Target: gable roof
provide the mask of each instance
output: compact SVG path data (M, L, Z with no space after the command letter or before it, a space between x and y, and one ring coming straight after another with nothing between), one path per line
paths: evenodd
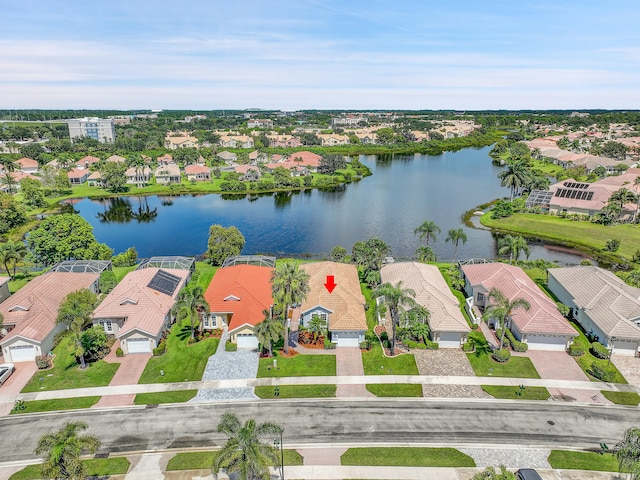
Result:
M38 168L39 165L37 161L33 159L26 157L24 157L19 159L14 162L19 165L21 169L30 168Z
M430 314L428 321L430 328L435 331L460 332L469 332L470 328L461 311L459 302L451 291L439 270L436 266L415 262L394 262L383 266L380 272L382 282L387 282L396 285L400 280L406 288L414 290L416 294L415 301L429 310Z
M329 317L329 330L367 330L366 316L364 306L366 301L361 291L357 270L354 265L325 261L323 262L314 262L300 265L300 268L309 274L309 285L310 289L306 299L302 303L301 309L303 313L320 306L333 312ZM330 294L324 286L327 280L327 275L333 275L336 285L335 289Z
M248 324L254 326L262 322L264 318L263 311L268 310L273 303L271 284L271 276L274 269L269 267L246 264L224 267L217 270L204 295L212 313L232 313L228 328L230 332L239 327Z
M559 312L555 303L544 293L535 284L521 268L497 262L495 263L473 264L465 265L461 268L471 287L481 286L487 293L493 288L500 290L506 298L510 300L521 298L526 300L530 305L530 309L518 308L513 311L511 318L521 332L526 333L536 333L570 335L574 336L578 333Z
M611 272L595 266L575 266L571 267L549 269L549 276L553 278L572 296L575 306L584 310L588 316L606 335L634 339L640 339L640 328L634 323L633 319L640 318L640 288L629 286Z

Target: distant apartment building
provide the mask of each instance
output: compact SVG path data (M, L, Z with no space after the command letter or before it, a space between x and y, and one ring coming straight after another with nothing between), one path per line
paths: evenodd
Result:
M250 119L248 122L248 128L273 128L273 121L269 119Z
M350 127L354 127L359 125L368 124L368 118L364 116L347 115L343 117L336 117L332 118L332 127L341 126Z
M86 117L84 118L67 120L71 140L78 138L88 137L103 143L113 143L115 139L115 124L113 119L102 119L95 117Z

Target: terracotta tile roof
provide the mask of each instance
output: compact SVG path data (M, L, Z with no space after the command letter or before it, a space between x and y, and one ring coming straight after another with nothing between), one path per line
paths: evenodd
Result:
M434 331L459 332L469 332L470 328L461 312L459 302L451 291L439 270L436 266L415 262L399 262L387 264L381 268L381 280L395 285L401 280L404 287L414 290L416 294L415 301L429 310L431 314L428 321L430 328Z
M305 166L315 167L319 166L320 161L322 157L321 155L318 155L308 151L301 151L290 154L286 162L290 162L296 165Z
M30 168L38 168L39 165L37 161L33 159L25 157L24 157L17 160L16 159L16 163L20 166L21 169Z
M85 169L71 168L67 173L67 175L69 179L74 178L79 178L88 177L89 173L91 173L87 170Z
M99 279L99 274L87 273L49 272L35 278L0 304L0 312L4 317L4 325L16 325L0 342L0 346L16 336L25 337L39 342L45 339L54 328L59 306L68 294L84 288L88 288Z
M184 169L186 174L208 173L210 173L210 172L209 168L203 165L194 164L192 165L186 165Z
M258 167L246 164L242 164L244 165L238 165L234 167L235 172L238 173L246 174L250 171L254 171L259 172L259 168Z
M106 159L107 162L111 162L122 163L126 162L126 160L125 158L118 155L112 155Z
M520 307L513 311L512 320L522 333L539 333L569 335L576 336L576 331L559 312L555 303L547 295L543 293L524 271L518 267L498 262L482 264L464 265L462 270L469 283L473 286L481 286L487 293L493 288L497 288L510 300L522 298L529 302L531 308L527 311Z
M179 292L185 284L189 274L189 270L173 269L146 268L128 273L105 298L95 310L92 315L93 319L125 318L124 324L117 334L118 338L135 329L155 336L159 334L162 330L166 316L174 304ZM148 286L155 275L161 270L179 278L180 282L177 287L171 295L163 293Z
M274 269L270 267L251 265L237 265L218 269L205 293L205 297L212 313L232 313L228 327L230 332L243 325L256 325L264 320L263 311L268 310L273 303L271 284L271 276Z
M87 164L91 165L97 163L101 160L97 157L93 156L86 156L81 159L80 159L78 163L83 165Z
M356 266L348 264L326 261L303 264L299 267L310 275L309 283L310 289L308 296L300 308L303 313L317 306L324 307L332 312L329 318L329 330L367 330L366 314L364 309L365 299L362 294ZM333 275L337 286L330 294L324 286L327 280L327 275Z

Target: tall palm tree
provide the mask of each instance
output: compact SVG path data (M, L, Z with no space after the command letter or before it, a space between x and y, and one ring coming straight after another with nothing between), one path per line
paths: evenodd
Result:
M271 281L272 285L272 294L275 304L278 305L284 315L283 321L285 326L284 349L285 354L288 354L289 340L289 312L293 305L300 303L306 298L309 292L309 276L305 271L300 269L298 263L288 262L282 262L277 264L272 273Z
M27 254L27 247L23 242L10 240L5 243L0 245L0 258L3 263L8 274L10 275L9 264L12 263L13 269L13 273L12 278L15 280L17 268L17 264L25 258Z
M498 241L498 255L505 255L509 254L509 263L517 262L520 252L524 252L528 258L530 254L530 247L524 238L520 236L507 234Z
M17 182L13 176L13 172L7 171L6 170L2 176L2 178L1 183L7 186L7 193L12 194L16 192L16 188Z
M617 443L614 449L615 453L614 454L619 466L619 472L624 473L629 473L630 480L640 480L640 428L631 427L624 432L623 439Z
M430 247L421 245L416 250L416 254L419 260L423 262L433 262L437 261L437 255Z
M462 228L456 229L450 229L446 238L444 242L451 242L454 246L452 261L452 265L454 264L459 243L462 242L464 245L467 241L467 237Z
M501 181L501 186L510 188L510 201L516 195L520 187L524 186L529 175L529 172L525 163L523 162L508 162L504 170L499 173L498 177Z
M414 230L414 234L419 235L420 240L424 240L427 247L429 246L429 241L431 240L436 241L436 235L442 231L437 224L433 221L425 220L419 227Z
M44 455L44 462L41 466L40 474L43 478L56 479L86 479L85 469L80 457L84 452L94 454L100 446L100 442L97 437L78 433L88 428L85 422L68 422L57 431L43 435L40 439L34 453L38 455Z
M268 310L263 310L264 319L255 327L254 332L262 348L267 347L270 358L273 355L272 350L273 343L277 342L284 334L285 327L283 323L273 318Z
M234 413L226 412L217 426L217 431L230 437L216 456L211 469L216 477L222 467L229 473L236 472L240 480L252 480L256 479L271 480L269 465L275 465L279 463L278 453L273 444L274 435L282 434L282 428L275 424L268 422L257 425L254 419L249 419L242 425Z
M509 320L515 309L522 308L526 311L530 310L530 305L528 301L522 298L516 298L512 300L508 299L501 291L494 287L489 292L488 297L490 304L486 306L484 311L483 320L488 321L491 317L499 324L502 331L499 348L502 349L504 340L505 332Z
M57 314L56 323L64 323L72 334L75 345L75 356L79 358L82 369L86 368L86 363L84 358L85 350L82 345L81 338L84 331L91 323L90 315L98 304L98 297L88 289L82 289L67 295L61 304Z
M200 325L200 319L203 314L208 315L210 311L210 307L203 294L202 286L196 285L190 288L184 288L179 294L176 302L171 312L176 316L176 320L179 322L189 321L191 329L191 339L195 341L195 328Z
M414 290L404 287L400 280L395 286L388 282L381 285L375 290L373 294L375 298L382 297L385 299L381 305L389 308L392 322L392 338L390 352L391 356L395 356L396 332L396 328L404 314L406 312L417 306L415 299L416 294Z
M638 213L640 209L640 176L639 174L634 181L634 188L636 192L636 209L633 216L633 224L637 223L636 222Z

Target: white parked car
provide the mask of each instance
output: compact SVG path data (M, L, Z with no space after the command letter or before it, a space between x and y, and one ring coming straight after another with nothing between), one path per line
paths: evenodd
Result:
M4 384L7 379L11 376L15 369L15 367L13 363L6 363L4 364L0 364L0 386Z

